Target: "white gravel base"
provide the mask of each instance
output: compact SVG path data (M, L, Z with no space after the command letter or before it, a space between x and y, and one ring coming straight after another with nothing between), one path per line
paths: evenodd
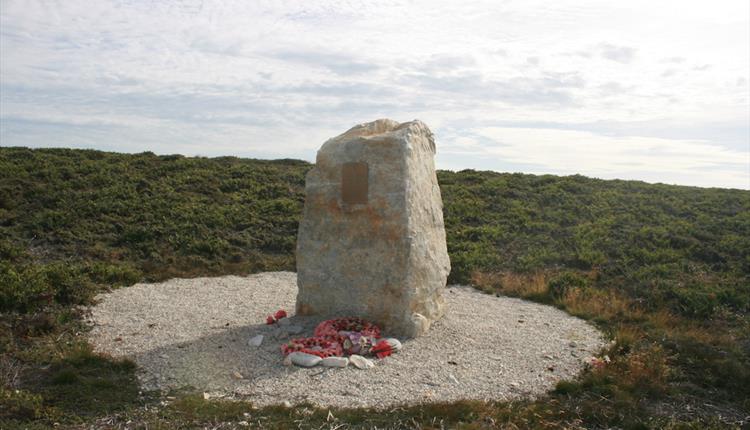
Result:
M376 362L376 366L369 370L285 367L282 363L281 344L287 339L277 327L265 325L265 317L283 307L290 315L290 323L305 327L300 336L311 336L318 318L292 316L297 289L295 272L273 272L244 277L230 276L214 278L176 279L156 284L139 284L99 296L100 302L92 308L90 340L98 352L133 358L139 367L139 377L144 389L194 388L214 396L240 397L259 405L310 402L321 406L372 407L465 399L502 400L537 396L553 388L557 381L572 378L581 370L587 359L601 350L607 342L593 326L558 309L513 298L491 296L464 286L449 286L446 291L447 313L425 336L405 341L401 352ZM260 348L248 345L248 339L262 333L266 336Z

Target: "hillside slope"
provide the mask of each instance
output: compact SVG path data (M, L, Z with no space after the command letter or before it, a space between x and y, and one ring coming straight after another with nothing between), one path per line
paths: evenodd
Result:
M589 376L588 386L615 385L597 395L629 392L635 408L639 408L640 384L651 378L647 395L662 396L688 392L701 398L719 398L741 409L750 407L750 340L746 317L750 307L750 191L645 184L633 181L606 181L577 176L562 177L468 171L439 171L452 271L451 282L471 283L488 292L516 295L559 306L575 314L595 320L619 342L610 374ZM0 148L0 310L16 316L22 327L29 315L54 312L88 302L95 293L106 286L177 277L294 269L294 250L297 225L304 198L304 175L311 165L303 161L159 156L149 153L129 155L88 150ZM656 375L646 372L633 381L633 357L639 357L642 366L669 369ZM4 353L16 357L26 346L19 339L5 340ZM560 394L578 400L588 395L586 389L569 387Z
M266 161L227 157L211 159L146 154L128 155L85 150L0 148L0 251L5 259L49 263L61 261L107 263L113 272L125 271L128 276L155 280L170 277L283 269L293 270L297 224L304 199L304 176L310 164L292 160ZM616 286L637 297L670 301L676 310L707 317L720 306L747 311L750 268L750 192L648 184L631 181L604 181L579 176L561 177L469 171L439 172L452 267L451 282L468 282L474 272L512 271L520 273L566 269L597 272L596 284Z

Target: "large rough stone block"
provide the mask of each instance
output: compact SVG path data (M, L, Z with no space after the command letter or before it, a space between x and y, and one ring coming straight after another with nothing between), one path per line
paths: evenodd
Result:
M345 133L329 140L318 151L316 165L307 175L304 213L299 227L297 248L298 294L296 307L299 314L333 316L359 316L380 324L387 331L409 337L417 336L427 331L431 323L439 319L444 313L443 293L450 267L446 244L441 197L434 166L435 146L432 133L424 123L417 121L400 124L392 120L382 119L354 127Z

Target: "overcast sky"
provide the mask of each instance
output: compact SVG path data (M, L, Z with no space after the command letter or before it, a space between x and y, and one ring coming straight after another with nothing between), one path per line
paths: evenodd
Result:
M334 1L312 0L290 1L116 1L68 0L56 2L0 0L0 145L11 146L92 148L122 152L180 153L190 155L312 159L321 143L358 123L385 117L401 121L421 119L437 134L437 167L456 170L466 168L532 173L571 174L704 186L750 188L750 13L748 0L508 1Z

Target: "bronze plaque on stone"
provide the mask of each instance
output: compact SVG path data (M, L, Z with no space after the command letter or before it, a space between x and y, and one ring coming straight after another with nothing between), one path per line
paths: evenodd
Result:
M361 162L351 162L343 164L342 171L342 199L344 203L351 204L366 204L368 201L368 167L367 163Z

